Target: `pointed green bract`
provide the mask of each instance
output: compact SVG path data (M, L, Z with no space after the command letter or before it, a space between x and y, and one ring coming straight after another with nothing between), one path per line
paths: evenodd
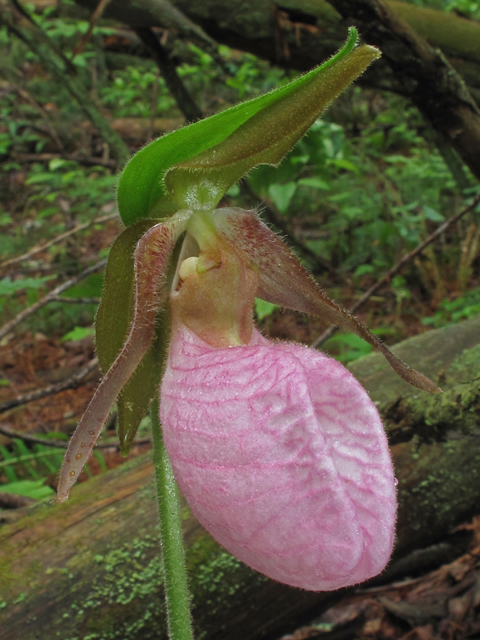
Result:
M366 69L371 62L381 55L377 49L366 45L354 50L358 35L355 29L351 27L349 38L343 49L321 66L279 89L231 108L221 113L166 135L151 143L135 155L126 167L120 178L118 190L118 203L120 215L127 227L141 219L172 214L180 208L197 209L213 209L229 187L255 166L262 163L277 164L308 129L316 118L343 89Z
M110 251L105 278L105 287L96 318L96 345L101 371L105 374L113 363L124 345L132 319L135 293L134 252L139 240L150 227L158 221L152 220L143 220L123 231L115 241ZM117 432L122 453L127 455L139 425L160 385L161 361L158 356L156 347L162 342L163 332L163 326L157 327L155 340L117 399L118 414L117 425Z
M179 211L176 215L167 221L156 224L145 233L136 244L134 255L135 292L132 318L126 339L118 355L102 379L94 394L71 439L60 471L57 492L57 501L62 502L67 499L70 490L88 459L105 423L113 404L131 378L154 343L158 316L168 297L167 277L173 253L178 241L185 230L191 211Z
M134 253L137 243L150 227L160 221L150 220L143 220L122 232L115 240L110 250L105 276L105 285L102 297L96 317L96 348L102 373L106 373L120 352L125 342L132 318L135 292Z

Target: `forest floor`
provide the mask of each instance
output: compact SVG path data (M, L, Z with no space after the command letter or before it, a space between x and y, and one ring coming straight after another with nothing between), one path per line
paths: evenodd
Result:
M467 553L462 554L453 561L419 577L371 588L359 587L354 595L346 598L328 610L310 626L301 627L293 634L283 636L281 640L340 640L351 638L397 640L459 640L480 638L480 515L471 522L458 527L456 531L468 531L471 535L471 541Z

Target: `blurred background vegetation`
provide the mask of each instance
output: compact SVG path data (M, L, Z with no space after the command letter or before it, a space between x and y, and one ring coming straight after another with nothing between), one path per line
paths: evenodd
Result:
M107 13L119 2L103 3L104 15L93 21L91 11L99 2L63 0L19 4L3 0L0 34L0 325L8 325L0 343L0 426L0 491L36 498L52 493L63 450L47 445L53 438L58 444L67 439L90 397L99 374L95 366L92 324L103 284L101 263L122 226L116 214L115 187L125 152L132 153L157 136L184 123L186 105L174 97L164 74L173 68L179 76L172 81L185 90L200 113L210 114L284 84L297 75L308 38L323 38L320 20L314 25L298 2L284 2L270 31L281 34L270 47L267 34L247 34L260 56L238 48L244 42L229 29L213 28L211 15L202 25L177 23L152 30L168 60L159 68L146 44L145 26L131 26ZM277 168L262 166L227 193L222 205L259 207L266 221L284 235L330 296L349 309L365 292L449 217L461 210L479 191L477 177L402 92L382 90L382 81L367 78L348 89ZM388 344L480 314L480 208L476 206L372 294L357 314ZM260 329L270 336L311 343L326 329L319 322L257 300L256 313ZM406 6L432 9L474 26L480 18L480 2L465 0L415 0ZM370 352L371 347L355 336L338 332L321 347L346 364ZM112 447L92 461L92 473L120 463L118 452ZM464 54L472 96L478 95L475 55ZM81 100L73 99L68 77L81 89ZM56 73L48 65L57 55L65 67ZM196 2L190 15L185 2L174 3L194 20ZM57 294L53 290L71 279L72 285ZM38 47L22 34L34 32ZM139 434L148 438L148 418ZM11 428L26 437L11 439ZM28 434L48 443L28 441ZM462 54L454 55L459 70ZM216 45L211 38L232 43ZM43 389L44 397L30 396Z

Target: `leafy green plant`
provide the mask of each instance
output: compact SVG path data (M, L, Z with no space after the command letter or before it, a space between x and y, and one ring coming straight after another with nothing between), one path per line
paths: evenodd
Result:
M33 444L30 449L24 441L14 438L10 449L5 446L0 446L0 453L2 457L0 461L0 475L6 478L9 483L15 483L22 479L29 480L39 481L47 475L58 472L63 458L63 453L61 449L50 447L46 444Z
M82 340L87 337L92 336L94 332L92 327L84 327L76 326L72 330L68 332L62 337L61 342L70 341L74 342Z
M36 500L40 500L52 497L55 492L51 487L45 484L45 479L39 479L37 480L20 480L4 485L0 485L0 491L6 493L10 493L22 496Z
M0 445L0 491L14 493L36 499L41 499L51 496L54 492L49 486L45 486L47 478L58 473L64 457L64 449L47 445L49 439L64 440L65 436L59 433L53 433L45 436L45 444L35 443L30 446L18 438L13 438L11 446ZM101 451L96 450L93 454L98 462L102 472L107 470L106 463ZM92 474L86 464L85 471L90 478Z
M256 316L258 321L260 322L265 319L272 315L272 314L278 306L270 302L257 298L256 297L254 307Z
M431 317L422 318L422 324L426 326L431 326L435 328L440 328L449 324L455 323L460 321L465 320L480 314L480 287L478 287L453 300L445 300L440 303L438 311Z
M45 283L52 279L55 276L42 276L44 277L28 278L19 278L12 281L8 276L0 281L0 296L9 296L15 293L29 289L37 290L43 288Z
M344 364L348 364L358 359L367 355L372 352L372 346L358 336L348 333L340 332L328 339L325 343L325 348L329 353L331 352L333 357Z

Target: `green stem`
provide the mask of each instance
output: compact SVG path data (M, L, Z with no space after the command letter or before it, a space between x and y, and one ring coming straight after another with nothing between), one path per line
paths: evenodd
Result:
M173 475L173 471L164 444L159 417L159 402L157 398L152 402L151 413L152 434L153 442L153 456L156 478L160 525L160 533L164 574L167 621L170 640L193 640L187 581L179 503L177 486Z

